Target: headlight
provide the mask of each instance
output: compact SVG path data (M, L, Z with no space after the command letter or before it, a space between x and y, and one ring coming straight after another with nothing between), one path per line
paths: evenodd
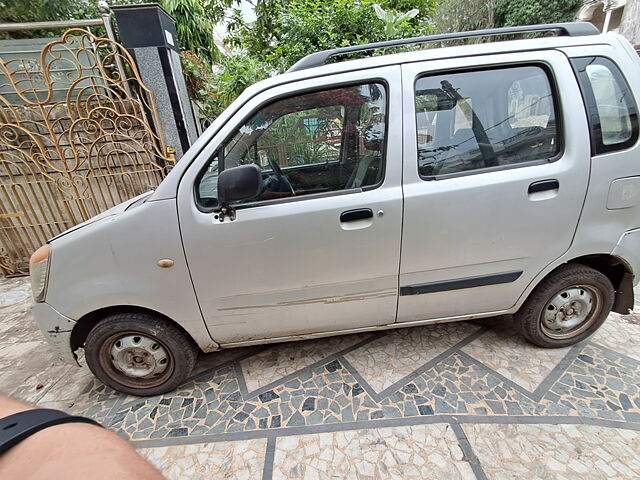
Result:
M33 298L34 302L43 302L45 297L48 276L49 260L51 252L51 247L48 245L44 245L34 252L30 259L30 276Z

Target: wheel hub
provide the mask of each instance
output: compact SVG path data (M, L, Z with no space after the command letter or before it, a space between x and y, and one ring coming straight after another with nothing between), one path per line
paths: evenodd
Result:
M557 293L546 305L542 313L542 325L545 330L553 336L565 336L569 333L575 334L577 330L582 330L591 318L596 306L597 300L597 295L591 289L584 287L577 286L565 289Z
M116 339L111 348L111 359L114 367L121 372L128 376L136 378L151 378L160 375L166 370L169 363L167 353L164 347L154 339L138 334L127 334Z

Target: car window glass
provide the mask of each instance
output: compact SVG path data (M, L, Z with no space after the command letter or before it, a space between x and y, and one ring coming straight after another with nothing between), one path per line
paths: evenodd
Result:
M249 120L233 134L225 146L222 162L224 169L254 163L261 168L263 176L262 192L255 198L242 203L369 187L380 184L384 174L384 151L386 127L386 88L378 82L306 93L278 100L263 107L251 116ZM217 182L217 159L216 157L200 176L196 190L200 204L206 207L215 207L218 201L212 183Z
M454 134L460 130L472 128L472 99L468 98L459 100L454 108Z
M197 185L197 195L202 205L206 207L213 207L217 206L217 182L219 171L219 166L218 155L215 155L213 159L207 164L207 166L200 176Z
M602 137L602 143L605 145L612 145L626 142L632 137L632 129L629 106L620 86L607 66L594 63L585 67L594 96L599 117Z
M248 152L249 156L257 153L261 167L268 167L270 160L276 161L281 167L301 165L310 165L340 160L340 150L344 120L344 106L329 106L286 114L275 120L259 138L254 145L255 149ZM245 135L239 131L238 135Z
M636 143L639 134L637 108L632 92L628 84L617 65L609 59L604 57L578 57L570 60L577 76L589 123L591 138L592 153L596 155L629 148Z
M508 166L536 160L547 160L559 152L558 131L552 89L546 72L540 67L526 66L520 67L427 76L418 79L415 88L415 95L419 173L424 178L432 178L440 175L464 173L494 167Z
M508 106L508 119L509 125L513 128L520 128L533 127L546 128L553 112L552 99L549 91L538 89L533 83L540 79L535 74L534 76L514 81L507 92Z

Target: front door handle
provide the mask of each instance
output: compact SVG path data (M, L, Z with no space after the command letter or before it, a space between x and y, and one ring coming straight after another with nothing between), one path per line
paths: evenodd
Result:
M361 220L368 219L373 217L373 211L367 207L362 209L357 209L346 211L341 213L340 218L341 223L351 222Z
M551 190L555 190L559 189L559 181L556 179L548 179L546 180L538 181L530 184L528 188L528 193L530 194L545 191Z

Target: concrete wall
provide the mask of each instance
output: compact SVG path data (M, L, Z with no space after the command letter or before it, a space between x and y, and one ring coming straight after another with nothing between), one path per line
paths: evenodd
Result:
M627 0L624 10L620 27L618 32L623 35L634 45L640 45L640 0Z

